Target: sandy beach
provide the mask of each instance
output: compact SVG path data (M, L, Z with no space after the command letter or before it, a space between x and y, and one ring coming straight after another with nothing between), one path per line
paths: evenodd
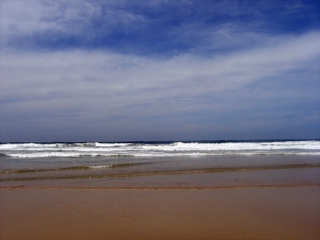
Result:
M39 189L1 190L1 240L18 239L139 239L299 239L319 239L320 235L319 225L320 221L320 187L315 187L232 188L208 190L190 190L186 189L166 190L118 189L113 190L103 189L98 190L80 189Z
M217 155L213 156L129 157L34 157L22 158L6 155L1 158L0 191L0 240L55 240L59 239L90 240L114 240L145 240L149 239L164 240L208 240L212 239L287 240L320 240L320 164L318 155L282 155L269 153L264 155ZM24 150L25 145L18 145L23 150L15 150L23 154L64 153L72 153L76 150L98 152L107 151L111 148L120 149L116 144L110 144L102 147L98 144L63 146L58 145L58 152L54 146L38 144L29 151ZM170 148L175 155L176 143L161 145L120 145L127 151L134 151L138 148L149 153L145 148L165 149ZM198 150L209 146L201 143L193 143ZM265 147L264 143L253 143L254 147ZM293 142L286 145L291 152ZM182 143L178 143L185 147L190 145ZM9 149L7 154L13 154ZM297 144L310 144L302 142Z

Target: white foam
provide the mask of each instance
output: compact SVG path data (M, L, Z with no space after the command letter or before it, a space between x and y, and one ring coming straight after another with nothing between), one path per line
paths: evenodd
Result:
M90 168L95 169L109 168L113 166L114 165L103 165L101 166L90 166Z
M25 158L63 157L78 157L89 156L93 157L100 156L138 156L142 157L163 156L192 156L215 155L246 155L265 154L270 155L277 154L320 155L320 141L285 141L283 142L235 142L213 143L202 143L197 142L189 143L177 142L169 144L142 144L120 143L79 143L69 144L65 143L51 144L26 143L20 144L0 144L0 153L14 157Z

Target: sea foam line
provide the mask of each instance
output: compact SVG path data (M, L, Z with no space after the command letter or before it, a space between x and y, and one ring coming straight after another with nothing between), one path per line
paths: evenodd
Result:
M216 143L203 143L199 142L191 143L178 142L162 144L150 144L118 143L88 143L56 144L37 144L33 143L23 144L0 144L0 152L1 156L9 156L19 158L35 158L58 157L160 157L183 156L238 155L320 155L320 141L287 141L285 142L238 142Z
M258 189L281 188L291 188L320 187L320 183L312 183L308 184L292 184L284 185L286 184L278 185L280 184L270 185L243 185L221 186L215 186L183 187L125 187L34 187L22 186L0 187L0 191L25 190L50 190L75 191L73 190L82 191L139 191L173 191L180 190L184 191L205 190L212 190L235 189Z
M287 169L310 168L320 168L320 164L299 164L277 165L256 166L250 167L245 166L241 167L219 167L215 168L195 169L169 170L171 171L152 171L148 172L142 171L137 172L117 173L106 173L95 175L71 175L64 176L30 177L24 177L8 178L4 178L0 179L0 182L21 181L47 180L77 179L89 179L118 178L138 177L159 176L177 175L188 174L195 174L214 173L229 172L250 171L273 170Z

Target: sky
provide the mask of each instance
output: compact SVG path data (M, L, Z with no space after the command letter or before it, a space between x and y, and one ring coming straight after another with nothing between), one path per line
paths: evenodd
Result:
M0 142L27 142L148 141L287 139L307 139L320 138L320 0L240 0L54 0L1 0L0 8Z

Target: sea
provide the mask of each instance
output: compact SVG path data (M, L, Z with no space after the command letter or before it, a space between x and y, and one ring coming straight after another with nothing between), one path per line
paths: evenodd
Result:
M289 187L320 186L320 139L314 140L290 140L220 141L165 141L125 142L66 142L48 143L0 143L0 189L50 188L69 189L203 189L257 187Z

